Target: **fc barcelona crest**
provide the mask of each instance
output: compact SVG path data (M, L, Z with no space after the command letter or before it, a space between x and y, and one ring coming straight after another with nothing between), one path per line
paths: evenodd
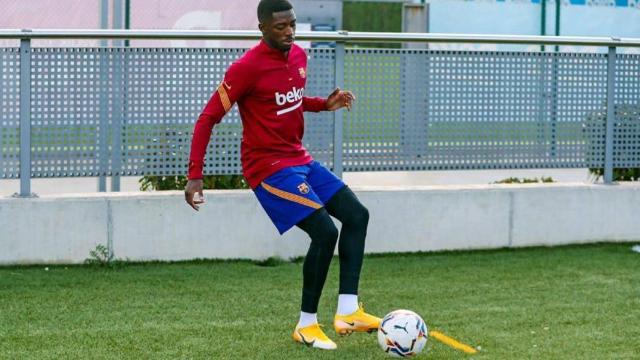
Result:
M307 194L309 192L309 188L306 183L305 184L304 182L299 185L298 186L298 190L303 194Z
M300 69L299 67L299 73L301 77L302 78L306 78L306 73L305 69L301 67Z

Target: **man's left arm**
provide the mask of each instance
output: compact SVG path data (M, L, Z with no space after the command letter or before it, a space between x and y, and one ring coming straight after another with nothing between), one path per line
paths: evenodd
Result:
M327 99L320 97L310 97L304 96L302 101L302 105L303 111L315 112L326 111L327 109Z
M355 97L351 91L343 91L337 88L326 98L316 97L303 97L303 104L302 102L303 111L319 112L320 111L335 111L345 106L350 111L354 101L355 101Z

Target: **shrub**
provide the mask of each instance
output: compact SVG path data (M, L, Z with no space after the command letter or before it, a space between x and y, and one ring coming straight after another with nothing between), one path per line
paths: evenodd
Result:
M141 191L148 191L179 190L184 190L188 180L186 176L179 175L175 176L165 176L147 175L139 180ZM206 175L203 179L203 189L248 189L248 184L242 175Z

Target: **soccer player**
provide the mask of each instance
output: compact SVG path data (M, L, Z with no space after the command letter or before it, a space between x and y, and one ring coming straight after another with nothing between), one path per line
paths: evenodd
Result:
M353 192L335 175L313 159L302 144L304 125L303 112L335 111L344 107L350 110L355 99L353 93L337 88L326 98L304 96L307 73L307 55L303 49L294 44L296 20L292 5L286 0L261 0L257 10L262 40L228 68L226 74L196 122L193 134L185 196L185 201L197 211L203 200L194 198L197 193L202 197L204 155L214 126L237 102L243 125L241 156L243 174L265 211L281 234L296 225L311 237L311 243L303 263L303 283L301 313L293 334L294 341L322 349L336 349L336 344L321 330L317 320L317 307L337 242L340 262L340 277L337 313L334 318L334 328L338 334L344 335L355 331L368 332L376 331L381 319L366 313L358 300L358 288L369 216L368 211L359 201ZM342 227L339 233L330 216L340 220Z

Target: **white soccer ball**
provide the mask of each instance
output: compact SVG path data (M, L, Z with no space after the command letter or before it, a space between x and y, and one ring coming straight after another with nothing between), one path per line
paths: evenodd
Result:
M378 330L378 341L383 350L390 355L396 357L411 357L421 352L426 344L428 333L427 326L421 317L413 311L405 310L395 310L386 315L382 320Z

